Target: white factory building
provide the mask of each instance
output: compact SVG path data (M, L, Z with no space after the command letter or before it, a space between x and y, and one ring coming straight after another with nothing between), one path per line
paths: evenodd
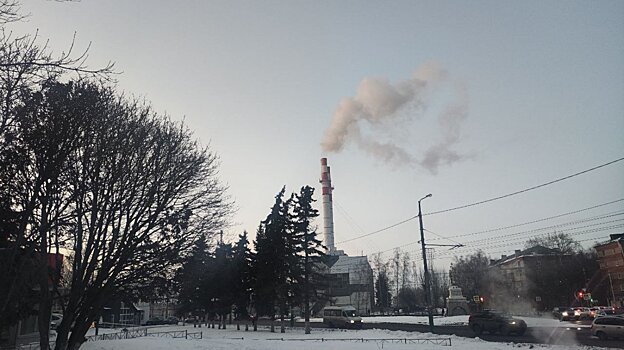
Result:
M366 256L348 256L342 251L336 249L334 242L333 207L332 190L330 168L327 164L327 158L321 158L321 173L323 216L323 243L327 248L327 256L324 260L324 266L322 267L328 278L328 286L325 292L329 300L326 305L334 305L341 306L352 305L360 315L366 315L372 312L374 300L373 271Z

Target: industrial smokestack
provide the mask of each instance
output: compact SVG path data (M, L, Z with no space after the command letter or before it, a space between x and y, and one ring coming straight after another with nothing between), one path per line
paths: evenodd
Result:
M332 192L333 188L331 182L330 168L327 164L327 158L321 158L321 177L320 182L322 186L323 221L324 244L327 248L327 252L331 254L335 252L334 239L333 214L333 207Z

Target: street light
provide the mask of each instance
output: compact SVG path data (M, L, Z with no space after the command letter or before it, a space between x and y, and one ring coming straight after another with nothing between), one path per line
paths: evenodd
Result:
M427 306L429 323L430 331L432 334L434 331L434 325L432 312L431 299L430 276L427 263L426 251L425 244L423 223L422 218L421 201L427 198L432 197L432 194L428 194L419 200L418 201L418 208L419 210L418 214L420 226L420 231L422 251L423 260L425 277L425 297Z

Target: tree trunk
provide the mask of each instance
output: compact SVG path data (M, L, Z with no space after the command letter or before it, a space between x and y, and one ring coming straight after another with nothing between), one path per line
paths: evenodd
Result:
M306 234L305 257L305 261L304 270L305 274L304 297L304 306L305 330L305 334L311 334L309 315L310 317L309 300L309 284L308 253L308 249L307 236Z
M49 350L49 333L51 314L51 307L50 280L48 256L48 247L47 242L48 238L47 229L47 216L48 216L46 195L44 195L41 200L41 220L39 230L39 236L40 240L39 249L39 280L40 294L38 318L39 318L38 323L40 347L41 350ZM53 278L51 283L54 283Z
M284 316L285 305L283 301L282 304L280 315L280 331L281 333L285 333Z

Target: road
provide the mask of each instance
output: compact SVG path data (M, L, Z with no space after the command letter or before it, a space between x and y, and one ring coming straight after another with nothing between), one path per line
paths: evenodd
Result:
M592 321L576 321L574 322L566 322L560 327L529 327L523 336L510 335L490 334L484 333L479 337L484 340L494 342L535 343L548 344L569 346L574 345L582 345L624 349L624 340L613 340L603 341L591 336L589 326ZM386 323L363 323L363 329L381 329L396 330L429 333L429 326L420 324ZM434 326L434 333L439 334L452 335L475 338L474 333L466 326ZM310 327L317 328L326 328L327 326L319 322L312 322ZM303 327L303 322L296 322L294 326ZM260 320L261 324L270 324L265 320ZM278 326L279 322L278 320L275 325Z

